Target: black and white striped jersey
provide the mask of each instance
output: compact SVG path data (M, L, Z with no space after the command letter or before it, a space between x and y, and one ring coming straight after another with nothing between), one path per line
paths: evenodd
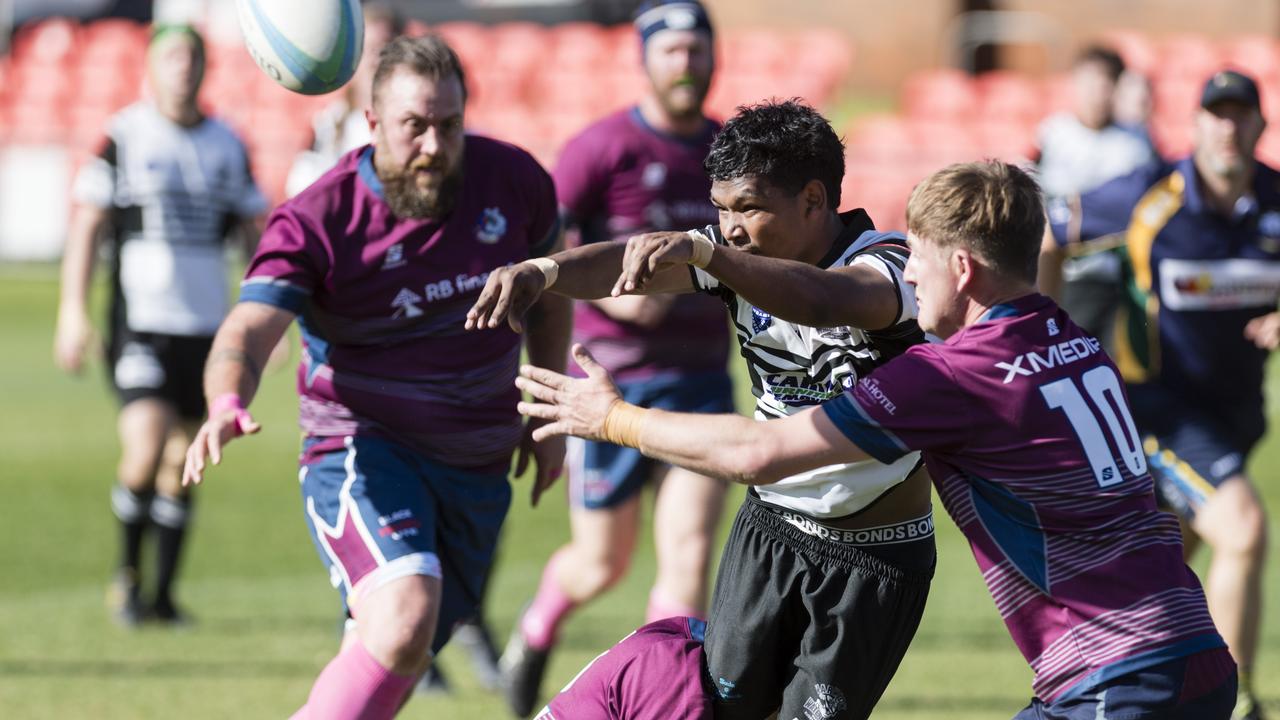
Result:
M227 266L224 249L226 235L238 219L252 217L266 211L268 202L252 180L246 148L230 127L211 117L192 127L182 127L163 116L151 103L143 101L125 108L111 118L103 151L81 169L75 181L74 196L77 201L110 210L114 249L112 321L133 331L190 336L212 336L229 307Z
M729 309L740 345L740 353L747 363L756 400L755 417L761 421L790 415L840 395L873 369L926 339L915 320L917 312L914 290L902 277L909 252L902 234L878 232L864 211L858 210L840 215L846 227L818 267L827 268L865 264L890 279L897 294L899 312L893 326L873 331L850 327L814 328L781 320L755 307L705 271L691 267L695 289L719 297ZM762 500L820 518L842 517L859 511L906 478L918 460L918 453L912 453L890 466L873 461L819 468L756 489ZM716 225L699 231L717 244L727 244Z

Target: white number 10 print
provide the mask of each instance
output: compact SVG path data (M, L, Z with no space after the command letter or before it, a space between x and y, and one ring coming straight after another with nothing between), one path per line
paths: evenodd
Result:
M1127 468L1132 475L1141 475L1147 471L1147 462L1137 430L1121 390L1118 378L1110 367L1101 366L1084 373L1080 378L1095 410L1090 407L1072 378L1065 378L1041 386L1040 390L1050 408L1063 410L1080 440L1099 486L1106 487L1120 482L1122 478L1098 418L1099 412Z

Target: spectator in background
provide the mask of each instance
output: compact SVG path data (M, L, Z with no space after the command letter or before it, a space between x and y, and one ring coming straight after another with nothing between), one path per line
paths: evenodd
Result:
M1263 574L1267 544L1267 517L1257 490L1246 471L1247 460L1266 431L1265 364L1280 340L1280 173L1255 159L1256 146L1265 126L1257 84L1239 72L1223 71L1207 81L1194 120L1194 151L1175 164L1149 166L1073 199L1051 213L1053 242L1045 242L1046 255L1074 246L1120 247L1112 255L1124 260L1126 331L1116 333L1116 361L1127 382L1127 392L1161 500L1183 520L1183 539L1188 557L1203 539L1214 553L1204 582L1210 610L1240 669L1240 695L1233 718L1259 720L1262 716L1251 687L1260 634Z
M1053 200L1085 192L1158 159L1150 139L1116 122L1115 103L1118 85L1125 71L1124 62L1115 51L1092 45L1079 54L1073 69L1075 104L1073 112L1054 115L1044 120L1039 129L1039 181L1052 207ZM1063 264L1062 306L1079 325L1097 337L1109 350L1115 311L1119 303L1119 262L1112 253L1075 257Z
M171 592L191 512L191 496L180 484L183 450L205 414L201 377L212 338L227 309L227 265L223 250L228 228L239 227L249 252L257 241L257 218L268 206L249 173L246 147L228 126L201 113L196 103L205 63L204 41L190 25L159 25L153 29L147 59L151 97L125 108L110 120L103 152L81 169L74 188L75 202L62 268L62 284L54 351L56 363L67 372L79 373L92 337L87 302L99 235L107 234L114 250L107 355L112 382L121 404L117 426L123 449L110 502L122 529L122 553L109 601L117 621L132 627L147 617L170 623L183 620ZM153 528L157 539L157 564L152 599L142 601L140 559L144 535Z
M371 138L365 112L370 103L372 77L377 65L379 54L389 41L405 33L406 19L390 4L376 0L363 6L365 32L362 57L356 73L338 97L313 118L313 140L311 148L300 153L294 162L286 181L286 195L292 198L334 166L338 159L347 152L369 143Z
M1113 99L1113 118L1116 125L1136 135L1153 146L1149 130L1149 123L1153 110L1153 96L1150 80L1142 73L1132 70L1124 70L1117 83Z

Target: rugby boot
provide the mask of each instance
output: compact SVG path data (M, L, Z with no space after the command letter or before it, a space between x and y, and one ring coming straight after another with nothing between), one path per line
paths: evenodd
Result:
M130 568L120 568L108 588L106 601L108 609L116 623L123 627L131 629L138 627L145 617L145 610L141 598L140 584L137 572Z
M479 685L488 690L498 690L503 684L498 664L499 657L489 632L483 621L477 618L459 625L452 635L451 644L463 647L470 658L474 673Z
M451 686L440 669L437 662L433 662L429 668L422 676L414 688L414 693L422 695L446 695L451 693Z
M526 718L534 712L539 697L541 685L550 653L550 648L541 650L531 647L526 640L518 620L499 663L504 693L509 708L517 717Z

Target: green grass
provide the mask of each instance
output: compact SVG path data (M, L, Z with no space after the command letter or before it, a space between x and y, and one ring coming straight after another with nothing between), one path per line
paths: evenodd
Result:
M116 457L114 407L99 363L78 379L59 375L49 361L57 284L51 268L0 268L0 487L4 488L0 546L6 549L0 579L0 716L8 718L285 718L303 702L314 677L336 648L338 603L306 535L296 483L296 408L290 370L269 375L253 410L264 425L262 435L236 443L203 488L181 596L199 622L184 632L124 631L109 623L103 609L103 588L115 560L116 536L107 501ZM1030 675L994 611L966 546L949 520L939 520L940 567L922 627L875 718L1009 718L1029 697ZM527 485L520 482L490 597L489 615L503 638L518 608L532 592L546 556L567 537L565 498L554 491L535 512L527 506ZM573 617L550 667L547 689L559 687L596 654L639 624L653 571L652 545L645 539L629 577L611 593ZM456 687L452 697L413 700L403 717L505 718L500 700L480 690L471 679L465 658L446 648L440 661ZM1280 710L1280 575L1273 560L1268 582L1268 618L1258 682L1275 713ZM1272 507L1280 507L1276 471L1280 445L1269 439L1252 465Z

